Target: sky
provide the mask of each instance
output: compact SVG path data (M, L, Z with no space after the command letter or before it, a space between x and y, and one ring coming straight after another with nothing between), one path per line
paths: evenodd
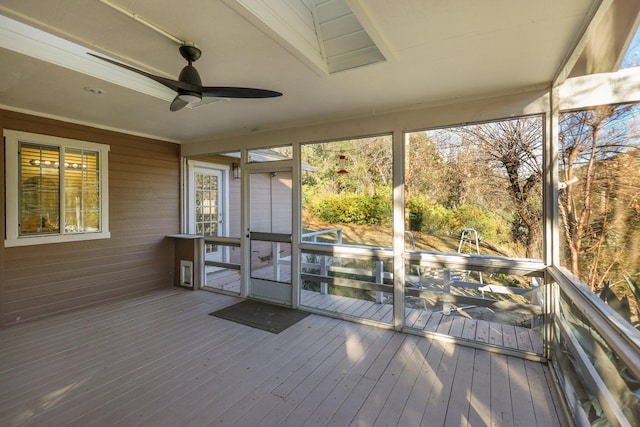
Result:
M624 58L620 67L621 69L625 68L629 68L633 67L640 66L640 27L636 32L634 37Z

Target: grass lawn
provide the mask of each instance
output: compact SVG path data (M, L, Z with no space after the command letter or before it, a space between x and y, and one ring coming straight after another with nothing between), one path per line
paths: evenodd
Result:
M343 244L374 246L392 248L392 226L346 224L333 224L322 221L304 210L302 216L303 232L308 232L319 231L334 228L343 228ZM457 252L460 238L459 235L435 235L424 232L413 231L416 249L441 252ZM518 256L509 254L508 251L499 248L486 242L481 241L480 246L480 253L484 255L509 256ZM411 249L411 244L408 235L405 240L405 249Z

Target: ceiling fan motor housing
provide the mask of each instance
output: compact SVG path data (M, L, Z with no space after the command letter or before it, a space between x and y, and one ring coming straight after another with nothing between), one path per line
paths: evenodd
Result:
M197 47L190 45L183 45L179 47L179 49L180 53L184 59L188 61L189 63L197 61L200 57L201 55L201 51Z
M196 88L200 88L202 85L200 76L196 69L191 65L187 65L181 70L179 77L179 81L185 83L195 86Z

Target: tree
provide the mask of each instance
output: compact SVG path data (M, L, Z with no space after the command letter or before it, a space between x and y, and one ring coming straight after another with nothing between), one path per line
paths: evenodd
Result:
M637 126L638 106L634 104L604 105L595 109L568 112L561 115L559 142L560 180L565 183L560 189L559 208L563 237L564 258L563 262L570 271L587 283L592 291L620 283L626 283L625 274L638 278L637 253L640 243L639 204L640 154L638 150L639 134Z
M542 203L541 185L543 173L542 163L543 129L541 117L529 117L460 127L453 130L461 138L475 148L476 155L475 160L478 164L489 166L480 178L488 182L505 181L505 195L512 204L515 214L512 226L514 240L519 241L526 247L526 257L539 258L541 254L542 230Z

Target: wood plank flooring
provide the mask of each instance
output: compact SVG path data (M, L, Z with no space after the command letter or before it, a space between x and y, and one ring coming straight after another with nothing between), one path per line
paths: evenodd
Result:
M527 352L533 352L542 356L544 350L541 328L534 329L491 321L460 316L457 311L448 316L438 312L433 312L412 308L407 308L405 314L405 323L407 327L419 330L463 338L483 343L487 343ZM373 302L347 297L303 290L301 294L301 302L303 306L330 312L358 317L390 324L393 320L392 304L377 304ZM218 289L239 294L240 288L238 272L234 270L224 270L207 274L207 285L214 290ZM269 271L273 270L272 266Z
M543 354L543 341L539 330L493 322L485 320L462 317L456 314L444 315L439 312L432 312L407 307L405 314L405 325L410 328L463 338L519 350ZM354 316L391 324L393 320L392 304L377 304L371 301L358 300L358 299L303 290L301 297L301 305L330 312Z
M278 335L213 317L207 314L235 302L236 298L203 291L190 291L174 288L19 325L0 330L0 426L384 426L510 426L559 426L560 422L549 385L548 367L520 359L316 315L311 315Z

